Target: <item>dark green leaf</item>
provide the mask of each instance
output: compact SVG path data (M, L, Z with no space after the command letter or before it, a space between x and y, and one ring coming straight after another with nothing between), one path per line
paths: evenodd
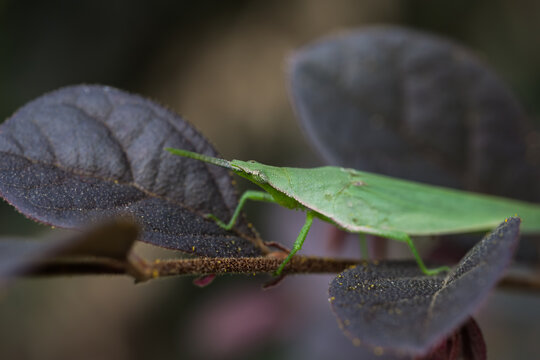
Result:
M540 201L539 168L532 166L526 157L526 135L527 125L524 113L516 100L496 75L467 50L447 40L426 34L397 27L372 27L327 38L299 50L292 58L290 64L290 79L292 99L303 128L318 150L333 164L409 179L535 201Z
M384 262L362 266L347 270L336 277L330 284L330 299L332 307L344 332L355 342L416 355L423 355L446 338L460 325L465 322L485 299L510 261L515 248L518 242L520 218L510 218L475 246L447 276L423 276L415 263L405 262Z
M217 155L212 146L189 124L180 117L148 100L109 87L97 86L72 86L45 95L24 106L2 125L0 136L0 191L3 197L25 215L38 221L66 228L76 228L88 222L119 215L130 215L143 227L142 241L203 256L255 256L265 252L260 241L244 220L240 221L236 233L224 231L213 222L205 219L203 215L211 213L223 219L229 219L238 201L227 170L174 156L163 150L166 147L180 147L213 156Z

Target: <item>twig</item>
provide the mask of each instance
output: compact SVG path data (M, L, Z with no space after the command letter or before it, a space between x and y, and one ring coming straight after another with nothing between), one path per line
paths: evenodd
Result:
M158 260L154 263L149 265L152 277L157 277L181 275L193 275L214 274L218 275L227 274L242 274L265 273L272 273L276 270L283 260L279 258L265 257L255 257L253 258L245 257L243 258L202 258L170 260L163 261ZM337 273L361 262L360 260L340 259L318 257L294 256L284 269L284 273L290 274L309 273Z
M153 278L173 276L200 276L210 274L220 275L229 274L244 274L248 275L265 273L272 274L284 259L270 256L262 257L222 258L204 258L157 260L152 263L146 261L131 253L126 261L104 258L77 258L70 261L54 261L45 263L28 272L28 275L41 276L54 275L113 274L123 274L132 276L138 282L145 281ZM354 265L367 264L368 262L356 259L342 259L307 256L294 256L284 269L284 274L300 274L339 273ZM510 274L500 280L497 286L502 289L532 292L540 292L540 277L529 275L520 275Z
M501 280L498 284L498 287L505 289L522 291L535 292L540 292L540 279L537 277L528 276L524 276L508 275Z

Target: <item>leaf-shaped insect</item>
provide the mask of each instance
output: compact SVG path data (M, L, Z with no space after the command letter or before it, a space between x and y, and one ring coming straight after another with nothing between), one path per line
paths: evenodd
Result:
M506 218L516 214L523 219L522 232L527 233L540 232L540 205L514 200L433 186L345 168L328 166L308 169L270 166L251 161L227 160L213 158L184 150L167 148L171 153L203 161L227 168L262 187L266 192L248 191L244 193L233 216L227 224L210 215L220 226L226 229L232 228L243 205L247 199L260 201L273 202L288 208L306 211L306 220L288 256L275 273L280 274L289 260L302 246L314 218L316 217L333 224L348 232L375 235L403 242L409 246L422 272L430 276L449 269L445 266L432 269L426 268L410 237L481 231L494 228Z

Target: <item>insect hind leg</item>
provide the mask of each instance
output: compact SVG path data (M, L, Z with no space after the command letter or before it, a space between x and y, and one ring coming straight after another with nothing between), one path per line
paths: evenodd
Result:
M411 251L415 260L422 272L426 275L435 275L441 272L452 270L447 266L443 266L432 269L428 269L424 263L417 250L412 240L409 235L403 232L390 231L378 230L373 229L374 231L370 232L371 234L390 239L406 243Z
M406 234L402 240L406 242L410 249L419 267L424 274L429 276L431 275L435 275L441 272L446 271L451 271L450 267L446 266L436 267L438 268L429 269L426 267L417 250L411 238L407 235Z

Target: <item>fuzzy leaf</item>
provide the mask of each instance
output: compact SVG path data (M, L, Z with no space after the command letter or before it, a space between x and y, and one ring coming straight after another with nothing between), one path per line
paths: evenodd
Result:
M311 141L330 163L362 170L445 186L463 188L533 201L540 201L539 166L526 161L526 131L528 125L522 108L498 77L467 50L447 40L426 34L397 27L372 27L327 38L302 48L291 58L289 71L292 100L301 123Z
M49 93L25 105L1 126L0 141L0 192L5 199L30 218L60 227L75 228L92 221L122 215L132 216L143 228L142 240L159 246L204 256L255 256L265 252L261 242L245 221L241 220L235 232L227 232L203 217L210 212L223 219L229 219L237 203L237 197L228 172L215 166L208 166L199 162L174 156L163 150L169 146L186 148L215 157L216 151L193 127L177 115L146 99L105 86L72 86Z
M331 305L345 334L356 342L416 355L423 355L447 337L472 314L485 299L509 263L518 241L520 218L510 218L485 237L473 248L449 274L436 276L423 276L415 263L405 262L382 262L378 264L368 264L347 270L339 275L331 282L329 291Z
M137 271L138 264L128 264L132 259L128 259L133 243L137 240L138 228L132 222L116 221L89 228L80 233L65 234L51 238L39 240L19 239L12 238L8 239L0 239L0 285L4 284L13 277L33 273L42 274L40 273L70 274L83 272L104 273L111 273L130 271ZM106 260L90 262L85 260L90 257L94 259L100 258ZM143 277L141 273L132 275Z

